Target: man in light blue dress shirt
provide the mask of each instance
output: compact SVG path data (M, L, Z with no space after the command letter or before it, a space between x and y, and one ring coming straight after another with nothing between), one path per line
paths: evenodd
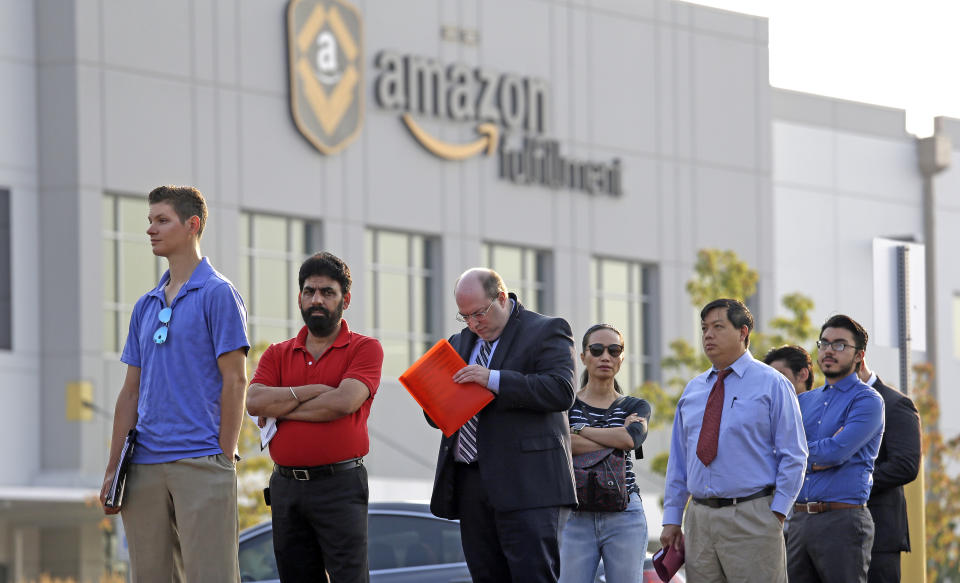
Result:
M884 402L879 393L859 380L857 373L861 367L868 339L866 332L860 324L845 315L835 315L824 324L820 334L818 363L825 376L827 384L799 396L809 451L808 468L790 523L788 570L791 583L866 583L874 535L874 524L866 503L871 492L875 459L878 454L884 427Z
M754 319L745 305L738 300L720 299L709 303L701 312L702 345L713 367L689 382L680 398L675 415L666 480L662 544L685 549L687 579L691 582L786 582L786 559L782 524L801 486L807 453L802 421L793 386L781 373L753 358L747 349ZM704 464L702 427L709 432L708 424L719 413L720 417L713 457ZM708 410L708 398L721 387L716 398L722 398L722 409ZM687 509L685 529L681 530L681 522L690 497L692 502ZM731 369L719 383L719 373Z

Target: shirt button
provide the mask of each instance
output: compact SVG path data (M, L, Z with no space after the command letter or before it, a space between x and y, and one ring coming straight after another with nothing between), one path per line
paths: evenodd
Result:
M309 360L308 365L312 365L313 363L314 362L310 361Z

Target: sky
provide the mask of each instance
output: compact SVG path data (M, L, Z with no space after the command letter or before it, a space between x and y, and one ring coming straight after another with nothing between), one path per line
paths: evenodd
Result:
M770 84L776 87L906 110L906 131L919 136L932 135L934 116L960 117L960 3L956 0L687 0L693 3L769 18Z

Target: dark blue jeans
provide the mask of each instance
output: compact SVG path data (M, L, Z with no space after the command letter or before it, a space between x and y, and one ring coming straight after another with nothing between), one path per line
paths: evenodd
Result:
M280 579L285 583L313 583L324 580L323 573L328 572L331 583L369 582L367 549L368 509L368 486L365 466L358 467L308 481L300 481L273 473L270 484L274 547Z

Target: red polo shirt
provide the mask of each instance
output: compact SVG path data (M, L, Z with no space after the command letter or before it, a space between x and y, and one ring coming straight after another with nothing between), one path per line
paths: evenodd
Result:
M278 465L298 467L324 465L366 455L370 449L366 424L373 398L379 385L383 358L383 350L378 340L349 331L346 320L342 320L341 330L333 344L316 361L305 346L308 330L304 326L297 336L287 341L271 345L261 357L251 383L257 383L272 387L294 387L312 384L321 384L335 387L348 378L360 381L370 389L370 397L354 413L333 421L325 422L312 422L283 420L278 423L278 430L269 445L270 456Z

